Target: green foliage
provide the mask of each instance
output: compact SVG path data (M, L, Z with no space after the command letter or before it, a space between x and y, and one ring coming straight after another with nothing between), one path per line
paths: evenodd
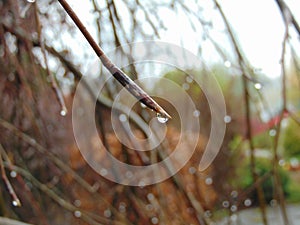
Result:
M293 157L300 158L300 126L295 122L291 120L289 120L289 123L286 129L285 130L284 140L283 143L284 151L284 155L288 158Z
M247 160L241 167L237 169L237 174L239 178L235 183L236 188L246 190L244 189L250 188L253 184L253 180L250 168L250 161L248 158ZM256 158L256 171L259 177L261 177L265 174L271 171L273 167L272 163L274 162L268 158ZM272 178L272 175L267 178L266 178L262 184L263 192L264 190L265 200L268 202L273 199L274 189L273 176ZM290 179L287 171L286 171L281 168L279 168L279 174L281 179L283 191L285 196L289 196L289 187ZM253 201L257 203L257 196L255 191L253 191L251 197Z
M288 202L294 203L299 202L300 202L300 189L299 178L297 179L292 179L288 186L288 193L289 193L287 197ZM296 171L298 172L291 172L297 174L299 177L298 173L300 172Z

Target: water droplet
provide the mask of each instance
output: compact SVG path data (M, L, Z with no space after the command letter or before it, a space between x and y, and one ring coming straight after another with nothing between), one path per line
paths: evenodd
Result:
M152 211L154 208L152 204L147 204L146 207L147 212L148 211Z
M207 218L211 217L212 215L211 211L209 210L208 210L204 212L204 216Z
M277 133L275 129L271 129L269 132L269 135L273 137L273 136L277 135L275 134Z
M81 201L78 199L77 198L74 202L74 204L76 207L80 207L81 205Z
M36 1L34 0L27 0L28 3L34 3Z
M183 83L182 86L182 87L184 90L188 90L190 87L191 86L187 83Z
M254 85L255 89L260 90L262 87L263 86L259 83L255 83Z
M232 119L231 116L227 115L224 117L224 122L226 123L230 123Z
M207 185L211 185L213 183L213 179L211 177L207 177L205 180L205 182Z
M231 196L234 198L236 198L238 196L238 192L235 190L231 192Z
M138 185L140 188L144 188L145 187L145 183L142 179L138 184Z
M131 171L127 171L125 174L126 177L128 178L132 178L133 177L133 173Z
M119 116L119 120L122 122L126 122L127 120L127 116L124 114L120 114Z
M157 120L161 123L166 123L168 120L168 118L163 116L159 113L156 114Z
M147 197L149 201L154 199L154 195L151 193L149 193L148 192Z
M251 206L252 202L251 199L247 199L244 201L244 205L247 207Z
M195 174L196 172L196 168L194 167L190 167L189 170L190 175L191 174Z
M103 168L101 168L100 173L100 175L105 176L109 173L108 172L107 169Z
M12 205L16 207L20 207L21 205L21 203L19 199L16 199L12 201Z
M231 66L231 62L227 60L224 62L224 66L228 68L232 67Z
M60 112L61 117L62 116L66 116L67 112L67 109L63 108Z
M186 82L188 83L192 83L193 82L193 78L189 76L186 77Z
M30 139L30 144L35 145L37 143L35 139L31 138Z
M110 209L106 209L104 212L104 216L107 218L111 217L112 214Z
M74 216L78 218L82 216L80 215L82 215L80 211L76 210L75 212L74 210Z
M15 171L11 171L10 174L11 177L14 178L17 176L17 172Z
M286 165L286 163L284 159L280 159L278 163L280 167L281 166L282 167Z
M159 221L157 217L152 217L151 220L152 224L158 224L158 220Z
M226 200L222 202L222 206L225 208L228 208L229 206L229 201Z
M236 212L237 210L237 206L236 205L232 205L230 209L232 212Z
M200 115L200 111L199 110L195 110L193 113L194 118L195 117L199 117Z
M126 212L126 204L123 202L121 202L119 206L119 212L124 213Z
M142 108L147 108L147 106L145 104L141 103L140 104Z

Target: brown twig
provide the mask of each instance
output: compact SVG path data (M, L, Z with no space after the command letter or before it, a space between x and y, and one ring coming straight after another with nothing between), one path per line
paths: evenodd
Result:
M8 130L18 137L22 139L22 140L30 145L36 150L48 157L49 157L56 166L66 173L72 176L77 183L81 185L84 189L91 193L97 198L108 206L112 212L116 214L122 221L123 224L127 224L130 225L131 223L120 213L104 198L100 195L94 187L88 183L78 174L68 166L68 165L55 155L49 151L41 145L34 139L17 128L13 125L6 121L0 118L0 125Z
M42 26L40 22L38 10L37 5L38 4L34 3L35 11L35 17L37 29L38 38L40 43L41 50L46 69L47 74L50 79L52 87L56 95L56 97L61 107L60 115L65 116L67 113L67 109L63 95L62 91L59 86L54 76L50 71L48 64L47 53L46 55L45 45L44 40L43 42L41 31L42 33Z
M7 177L6 174L3 161L2 158L3 152L5 152L5 151L2 145L0 143L0 165L2 178L11 197L12 198L12 202L13 206L21 207L21 202L17 196L15 192L13 187Z
M282 121L287 110L287 106L286 85L286 80L285 59L286 47L289 35L288 26L288 22L289 24L288 18L284 17L285 27L285 31L284 38L282 43L281 62L280 60L281 65L282 87L282 97L283 103L281 112L279 116L279 120L278 125L276 129L276 134L274 138L274 146L273 151L274 157L273 166L274 174L273 172L275 191L274 196L278 198L280 207L284 222L285 225L289 224L288 216L287 215L284 197L284 193L283 193L281 180L278 167L279 167L278 163L279 159L278 152L279 139L281 130Z
M151 109L155 111L160 117L171 118L171 116L159 105L144 91L132 80L120 69L115 65L114 65L101 48L100 48L91 35L87 30L76 14L65 0L58 0L62 6L82 33L100 59L103 64L116 79L135 97L141 102Z
M248 87L247 72L245 68L246 63L245 62L243 55L237 42L235 38L231 27L221 7L217 1L218 0L214 0L214 2L223 20L229 35L235 51L237 55L239 65L243 75L242 78L244 93L244 98L246 110L246 121L247 127L246 134L246 138L249 142L250 151L251 155L250 162L252 175L253 179L253 183L257 182L258 177L255 171L255 163L254 148L254 144L252 134L252 127L250 118L251 118L249 95ZM266 225L268 224L267 220L265 202L264 198L264 194L261 186L257 186L256 189L258 196L260 208L262 216L263 222Z
M282 16L285 19L283 20L287 20L286 15L284 14L288 13L290 17L290 21L286 21L288 26L288 23L292 23L299 36L300 36L300 27L294 16L289 8L283 0L275 0L281 12Z

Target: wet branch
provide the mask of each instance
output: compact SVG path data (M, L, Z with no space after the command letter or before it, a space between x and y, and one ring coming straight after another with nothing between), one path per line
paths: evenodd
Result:
M4 164L2 157L3 156L4 158L5 151L3 147L0 142L0 163L1 175L5 185L12 199L12 204L19 207L21 206L21 202L15 192L13 187L8 179L6 175Z
M141 102L151 109L155 111L160 117L171 118L171 116L159 105L144 91L132 80L119 68L114 64L111 61L105 54L104 52L95 41L91 35L87 30L76 14L65 0L58 0L68 14L87 40L103 64L116 79L136 98Z
M229 35L234 48L235 52L237 55L239 65L242 72L242 78L244 94L245 107L246 113L245 111L247 129L246 130L246 137L249 142L250 152L251 153L250 158L250 167L253 179L253 183L255 184L258 180L258 176L255 170L255 164L256 166L254 151L254 146L252 134L252 126L250 118L251 118L250 101L250 97L248 87L247 70L246 72L245 65L246 65L244 57L237 42L236 38L235 38L231 27L221 7L217 1L218 0L214 0L214 2L224 22L224 23ZM258 197L261 212L262 216L263 222L266 225L268 224L267 220L265 203L263 190L261 186L259 184L257 187L256 185L256 190Z

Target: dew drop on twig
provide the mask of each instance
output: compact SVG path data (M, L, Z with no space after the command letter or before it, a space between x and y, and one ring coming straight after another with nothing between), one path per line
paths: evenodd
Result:
M34 0L27 0L28 3L34 3L36 1Z
M159 113L156 114L157 120L161 123L166 123L168 120L168 118L163 116Z
M77 210L75 211L74 212L74 216L78 218L81 217L81 212Z
M12 201L12 205L16 207L20 207L21 205L21 203L19 199L14 200Z
M262 87L263 86L259 83L255 83L254 85L255 89L260 90Z
M147 108L147 106L145 104L141 103L140 104L142 108Z
M62 116L66 116L67 112L67 111L64 107L60 112L61 117Z
M10 174L11 177L14 178L17 176L17 172L15 171L11 171Z

